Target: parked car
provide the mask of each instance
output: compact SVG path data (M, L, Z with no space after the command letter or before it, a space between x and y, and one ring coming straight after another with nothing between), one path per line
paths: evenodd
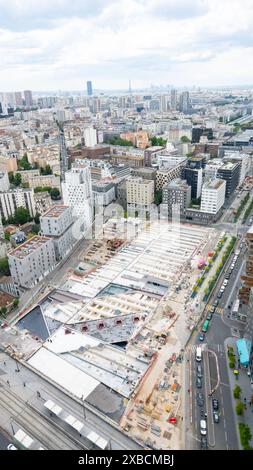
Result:
M212 318L212 314L213 313L209 312L206 318L209 322Z
M221 292L220 290L217 295L218 298L221 298L223 294L222 290Z
M196 382L196 387L198 388L202 388L202 382L201 378L197 377Z
M198 365L197 368L197 377L200 378L202 377L202 369L201 365Z
M224 286L227 286L228 282L228 280L226 278L223 283Z
M200 421L200 431L201 435L205 436L207 433L207 425L206 420L202 419Z
M210 310L210 313L214 313L216 308L213 304Z
M201 438L201 442L200 446L201 444L201 449L206 450L208 448L207 439L204 437Z
M198 406L203 406L204 404L204 397L203 393L199 392L197 394L197 402Z
M219 414L217 412L213 412L213 417L214 423L219 423Z
M205 334L202 332L201 332L198 337L199 341L204 341L205 337Z
M213 410L216 411L220 410L219 409L219 401L217 399L213 398L212 401Z
M214 305L212 306L216 308L218 306L219 302L219 301L220 300L216 299L213 304Z

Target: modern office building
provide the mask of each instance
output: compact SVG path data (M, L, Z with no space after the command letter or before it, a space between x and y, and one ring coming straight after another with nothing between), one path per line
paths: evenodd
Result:
M213 132L212 128L198 127L193 127L192 130L192 143L199 143L202 136L206 136L208 140L212 140L213 138Z
M15 103L16 107L18 107L23 106L23 102L22 93L20 92L15 92Z
M7 219L12 216L13 216L17 208L22 207L28 209L31 217L34 217L36 213L35 202L34 197L34 193L33 189L15 189L7 191L3 192L0 192L0 210L1 216Z
M11 275L15 285L28 289L35 286L39 282L50 272L55 268L56 262L54 245L51 238L40 236L35 236L24 243L8 254L8 258Z
M72 169L65 173L65 182L62 183L62 189L64 205L71 206L73 211L73 215L78 217L82 217L86 228L90 227L92 223L92 189L90 169L87 165L82 165L81 163L77 166L72 167Z
M172 214L173 206L180 206L180 215L185 215L185 210L189 207L191 200L191 186L188 185L186 181L178 178L169 183L163 187L162 192L162 203L168 207L168 215L171 216Z
M215 214L219 212L225 201L226 181L221 179L214 179L204 183L202 188L201 197L201 206L200 211Z
M33 106L33 102L32 93L30 90L25 90L24 92L25 104L27 107L31 107Z
M74 218L72 214L72 208L62 205L55 205L48 210L40 219L41 229L41 234L48 237L52 238L54 243L56 260L63 259L67 255L74 245L76 239L75 239L73 230Z
M203 173L203 169L201 168L192 168L189 166L182 169L182 178L186 180L189 185L191 186L191 194L192 198L197 199L201 196L202 183Z
M92 87L92 81L87 81L87 94L88 96L92 96L93 92Z
M177 104L177 91L176 89L172 89L171 92L171 98L170 102L171 110L176 110Z
M241 162L226 162L228 163L224 163L218 170L217 173L217 177L225 180L226 182L226 197L230 197L231 193L232 194L239 184L240 179L241 167Z
M187 91L181 93L179 101L179 110L187 115L190 110L191 106L190 105L190 101L189 92Z

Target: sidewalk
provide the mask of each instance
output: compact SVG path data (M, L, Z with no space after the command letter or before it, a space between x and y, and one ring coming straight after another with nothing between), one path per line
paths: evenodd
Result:
M238 423L243 422L241 423L247 424L250 428L252 435L253 435L253 405L249 405L249 401L250 401L253 394L253 389L251 384L250 379L247 374L247 370L243 369L238 369L239 371L238 380L236 380L233 370L229 368L227 350L227 346L233 347L236 358L238 358L237 351L236 342L236 338L230 337L232 338L226 338L225 343L224 341L226 358L231 393L233 405L233 410L235 418L235 422L237 423L237 429L238 441L241 449ZM244 398L246 398L246 408L242 416L237 416L235 409L237 400L233 397L233 390L236 385L239 385L241 389L241 396L240 401L244 402ZM253 447L253 437L252 437L250 444Z

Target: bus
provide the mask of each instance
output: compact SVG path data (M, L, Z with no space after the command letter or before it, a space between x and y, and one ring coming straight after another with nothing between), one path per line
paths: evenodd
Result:
M197 347L196 350L196 361L200 362L202 358L202 349L201 347Z
M206 333L208 329L209 325L209 321L207 320L206 319L202 327L202 332Z

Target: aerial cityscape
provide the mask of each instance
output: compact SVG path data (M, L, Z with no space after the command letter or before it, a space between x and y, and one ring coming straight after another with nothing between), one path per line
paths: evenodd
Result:
M1 4L0 47L3 60L0 83L0 450L152 451L195 450L253 450L253 90L252 37L253 3L249 0L176 0L71 1L46 2L3 0Z

